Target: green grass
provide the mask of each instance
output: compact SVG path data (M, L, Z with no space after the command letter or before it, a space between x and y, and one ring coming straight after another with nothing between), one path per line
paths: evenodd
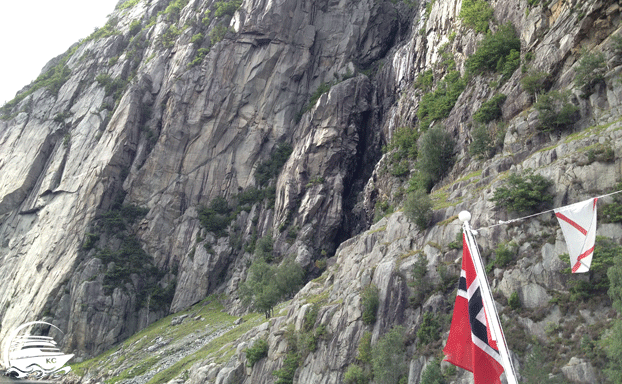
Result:
M114 371L125 365L130 366L113 378L109 379L106 383L113 384L119 381L143 375L160 362L167 354L158 355L150 354L144 354L145 349L152 344L159 337L172 340L172 344L192 334L198 334L205 333L207 328L215 330L230 328L227 332L212 340L202 348L180 360L172 366L156 374L149 382L154 383L164 383L169 381L197 362L212 356L219 362L227 361L235 353L236 347L234 341L254 327L265 321L264 316L258 313L252 313L243 317L243 321L240 325L234 326L234 321L239 318L226 313L218 297L210 296L201 302L186 310L173 314L154 323L145 329L131 337L121 344L92 359L71 366L76 375L83 376L91 369L95 369L101 372ZM183 324L179 326L170 326L171 318L188 314Z
M622 117L614 122L600 125L594 126L589 127L579 132L574 133L568 136L562 143L571 143L571 142L587 138L593 136L598 136L604 131L611 127L612 125L622 121ZM562 142L555 144L542 148L535 153L545 152L557 148ZM584 152L592 148L598 144L594 144L587 147L578 148L578 152ZM621 127L614 130L622 129Z
M455 206L463 201L463 198L459 198L453 201L449 201L449 193L445 190L440 190L430 195L432 200L433 204L432 210L437 210L447 208L451 206Z
M576 152L581 153L597 149L603 146L603 145L598 142L592 144L587 146L583 146L577 149Z
M287 315L288 310L287 309L287 304L288 306L290 302L291 304L291 300L289 300L284 302L283 302L275 307L275 309L274 313L276 313L276 315L272 317L279 317Z
M386 225L384 226L382 226L376 229L370 231L369 234L375 233L383 231L386 231Z
M424 252L418 249L412 249L406 253L402 254L398 257L397 264L397 265L401 265L404 260L412 256L423 253Z
M324 284L328 277L328 274L326 273L324 273L311 281L314 283L316 283L322 285Z
M432 193L430 196L433 202L433 210L441 209L456 205L462 202L464 199L463 197L459 198L454 201L449 201L449 194L448 189L457 183L465 181L470 181L469 185L476 181L481 176L482 170L477 171L473 171L449 184ZM466 186L462 187L466 189Z
M536 152L537 153L545 152L556 148L560 145L559 144L555 144L541 149Z
M323 303L327 303L330 292L327 291L317 295L312 295L305 298L306 303L310 304L314 304L318 303L322 304Z
M105 382L108 384L113 384L123 380L133 378L144 374L160 360L157 356L153 356L141 362L140 363L125 370L118 375Z
M458 215L454 215L442 221L437 224L439 226L445 226L453 222L457 219L458 219Z
M236 345L233 343L244 334L265 320L262 314L254 313L244 316L244 322L238 326L232 329L221 336L213 340L205 346L195 353L185 357L169 368L156 374L148 383L155 384L166 383L194 365L194 364L215 354L228 344L231 344L229 349L224 353L219 353L216 362L223 362L232 356L235 351ZM227 315L233 319L236 317Z
M469 180L475 177L477 177L481 176L482 172L482 170L477 170L479 171L474 171L456 180L456 182L460 182Z
M564 142L567 143L578 140L586 138L593 135L598 135L615 123L622 121L622 117L614 122L606 124L595 126L590 127L585 129L581 131L570 135L566 138Z
M92 359L79 363L74 364L70 364L71 369L72 367L72 372L81 377L85 375L90 367L95 366L104 361L108 360L113 353L118 351L121 347L115 347Z

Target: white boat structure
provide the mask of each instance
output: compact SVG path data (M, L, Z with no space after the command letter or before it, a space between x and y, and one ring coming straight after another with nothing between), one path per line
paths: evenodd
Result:
M23 324L14 331L9 341L6 345L3 355L3 361L6 368L7 366L6 375L18 378L35 377L40 378L64 375L72 369L64 365L75 355L61 352L53 336L44 335L31 335L30 333L33 328L37 327L41 329L56 330L62 334L62 331L55 326L49 323L40 321L36 321Z

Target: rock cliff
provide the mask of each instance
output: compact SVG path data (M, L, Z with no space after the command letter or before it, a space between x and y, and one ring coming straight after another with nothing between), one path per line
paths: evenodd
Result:
M358 348L369 330L373 346L398 325L404 326L407 383L419 383L423 371L442 348L438 340L425 342L418 331L436 317L444 333L455 295L452 291L459 268L458 211L470 210L503 314L517 366L527 368L535 346L558 346L557 333L576 341L616 317L605 294L595 304L569 310L567 300L574 286L559 256L566 252L561 232L550 215L498 227L494 223L518 217L490 201L510 174L530 170L550 181L554 207L614 191L620 178L622 88L619 1L483 1L491 12L484 24L472 24L465 9L478 1L435 0L428 2L231 1L191 0L129 0L119 2L107 24L46 65L41 75L1 109L0 128L0 339L23 321L46 318L65 331L65 345L82 359L97 355L168 314L185 310L212 294L221 294L228 313L242 316L248 308L239 301L238 286L246 277L258 239L272 237L274 259L293 256L312 280L284 307L286 311L238 338L241 346L227 359L204 356L174 378L190 381L274 383L273 371L284 367L294 334L303 335L322 329L295 372L296 382L341 383L347 368L357 361ZM455 141L455 160L447 171L423 181L415 158L397 160L395 144L405 126L422 137L428 125L440 127ZM551 369L556 377L578 382L602 381L598 352L588 353L566 344ZM435 206L427 229L423 230L399 210L416 183L425 183ZM487 55L476 62L491 35L510 29L519 48L486 65ZM378 288L379 305L376 322L363 321L363 291L371 283ZM267 357L248 369L244 348L261 337L268 341ZM584 57L598 57L603 61L587 84L576 82ZM559 104L570 118L543 128L547 112ZM599 224L599 234L620 243L620 223ZM512 262L495 264L499 243L513 250ZM480 114L496 95L503 95L492 119ZM483 125L488 135L485 150L475 151ZM422 255L428 263L425 272L415 272ZM102 378L110 373L94 370L89 377ZM458 372L455 382L468 382L468 376ZM521 309L507 303L518 297Z

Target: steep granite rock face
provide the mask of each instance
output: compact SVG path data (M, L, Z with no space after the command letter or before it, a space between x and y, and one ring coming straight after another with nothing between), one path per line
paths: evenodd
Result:
M399 212L381 220L368 231L341 244L333 267L320 279L308 284L289 305L286 314L240 339L250 347L256 339L266 338L269 345L268 357L246 371L245 382L273 382L270 373L288 363L284 356L291 341L288 324L301 335L305 335L304 318L315 302L322 302L313 329L324 327L328 333L317 340L316 351L302 357L293 382L341 382L348 365L363 365L356 349L366 329L372 332L374 342L395 325L406 325L406 340L415 340L423 322L423 312L442 317L449 313L454 296L442 291L444 279L456 278L459 253L452 244L460 230L456 217L465 208L473 213L473 225L481 230L478 238L487 262L491 263L492 283L520 374L528 375L530 347L554 344L555 330L564 330L564 337L573 340L583 337L587 329L608 327L613 318L606 299L581 310L571 309L563 302L576 283L566 274L567 265L558 257L566 251L561 231L550 215L511 225L493 226L499 221L516 217L496 208L491 199L508 173L531 169L553 181L554 206L560 206L614 190L621 174L619 157L620 101L619 67L609 66L604 81L589 98L583 97L580 90L572 88L581 46L605 52L608 63L617 62L609 47L611 33L617 33L613 21L619 19L619 5L614 2L556 3L547 8L538 6L529 9L500 2L494 8L497 23L512 22L522 39L521 44L526 52L533 52L532 67L552 74L550 88L573 91L571 99L581 112L581 118L568 133L550 134L538 130L539 118L531 96L522 89L520 66L498 89L490 81L498 82L500 76L489 74L471 80L444 122L458 140L458 160L450 175L432 190L432 196L437 202L432 228L422 233ZM448 42L458 68L463 68L465 59L475 51L480 36L459 27L458 3L437 1L432 5L429 17L419 34L393 51L393 67L375 77L382 78L390 71L398 76L395 83L403 95L387 115L383 129L389 137L401 124L412 124L422 94L409 88L426 66L443 73L436 65L441 45ZM467 153L472 138L471 123L472 114L496 91L509 95L501 110L507 125L500 153L491 159L476 162ZM399 191L405 184L387 174L390 153L379 162L366 188L364 201L369 211L382 196L399 203ZM557 358L561 363L556 375L570 381L587 383L605 380L589 360L575 357L575 346L559 350ZM238 374L246 360L243 352L224 364L215 364L211 358L194 366L189 381L198 382L210 378L224 382L233 377L240 382L245 377ZM428 261L427 284L441 289L441 294L429 294L423 303L411 308L408 298L415 294L413 268L421 254ZM362 289L370 283L378 285L380 301L378 320L372 328L362 323ZM426 348L415 341L408 344L408 383L417 383L430 360ZM511 265L494 269L495 248L511 242L518 244ZM598 233L620 244L619 224L599 224ZM593 152L602 145L611 145L612 157L600 157ZM523 309L512 311L506 304L515 294ZM469 374L461 373L451 380L470 382ZM460 31L452 42L450 35L454 28ZM538 340L529 345L524 343L533 335Z
M298 349L299 362L293 378L294 382L343 383L347 367L371 364L360 356L364 338L369 337L373 346L395 326L403 326L406 349L402 356L407 368L402 372L408 383L419 383L426 368L431 364L439 364L432 359L447 338L449 317L455 297L455 287L460 271L461 245L454 243L462 228L456 213L466 209L473 213L472 224L478 231L477 239L486 263L494 262L496 248L501 244L515 243L515 253L509 266L491 268L489 276L518 374L525 379L534 369L547 377L551 356L541 355L542 361L533 361L533 349L559 343L556 331L564 332L568 344L555 352L553 359L561 363L555 377L577 383L604 382L604 376L594 366L598 362L575 356L579 351L575 341L588 338L584 332L609 326L615 317L607 301L597 296L577 307L564 301L575 280L585 281L587 276L571 276L566 270L570 267L559 256L566 252L562 231L551 214L512 224L488 225L501 216L489 202L493 185L502 184L503 172L493 171L505 161L501 155L490 160L489 173L481 179L475 176L454 181L446 188L455 204L434 214L441 222L422 232L401 211L383 218L367 231L342 243L336 253L331 267L320 277L308 283L275 317L223 347L221 351L236 349L232 357L224 363L218 353L196 363L184 377L185 382L198 383L213 380L217 382L272 383L276 380L273 373L287 366L287 352L294 342ZM602 125L587 129L578 137L556 141L552 147L535 153L516 164L517 169L537 166L540 173L552 179L561 188L555 195L561 199L568 195L564 191L564 164L573 164L574 184L589 186L591 191L610 188L621 175L620 160L588 163L581 149L606 141L613 144L615 153L619 152L622 123L617 113L614 117L603 116ZM367 325L363 315L365 311L365 288L371 285L378 287L378 305L375 322ZM431 346L423 341L426 314L443 324ZM267 355L249 367L248 349L263 338L268 344ZM610 238L618 245L622 240L619 223L605 224L598 225L598 235ZM447 376L454 382L472 383L472 375L464 370ZM515 293L521 308L511 311L509 301ZM571 201L582 198L577 187L568 191ZM427 261L423 273L418 265L423 258ZM600 176L600 186L593 185L595 174ZM426 292L421 301L416 299L422 290ZM556 156L551 153L564 151L565 155ZM604 198L604 204L610 203L610 198ZM590 134L599 129L599 135Z
M360 142L364 140L370 121L373 106L371 102L372 86L368 78L362 75L338 84L320 98L312 110L301 123L301 133L294 138L295 145L291 156L280 175L277 185L278 192L275 209L276 220L286 220L291 211L295 217L292 224L300 228L301 235L293 246L308 248L303 251L297 250L297 261L305 267L313 260L312 253L315 248L330 253L334 252L332 245L328 240L334 238L334 232L338 230L342 224L344 207L344 201L352 191L352 185L361 167L359 153L363 151Z
M183 374L188 381L272 383L290 347L287 327L306 332L305 315L320 303L313 329L324 329L295 372L299 382L339 383L349 365L356 363L358 345L369 330L373 345L398 324L405 327L408 383L416 383L441 343L422 345L418 331L430 314L442 320L449 313L460 254L455 245L458 211L471 210L475 227L482 227L479 241L489 262L498 244L518 243L514 264L491 268L493 288L515 341L534 335L543 343L550 341L550 323L566 327L575 340L585 319L591 327L606 326L612 318L607 303L570 313L563 304L548 306L570 291L559 255L565 252L561 234L547 217L509 228L490 225L513 217L490 201L509 173L531 169L553 181L554 204L558 206L612 190L620 177L619 140L622 93L619 54L611 51L612 34L619 34L620 6L616 1L569 1L530 5L526 2L494 1L489 28L493 31L510 22L520 38L517 67L505 74L489 70L467 74L467 61L484 38L460 19L461 1L441 0L425 3L295 1L226 3L200 0L121 1L107 25L46 66L43 75L3 108L0 124L0 292L1 338L20 322L45 317L66 331L65 344L82 358L97 354L170 312L187 308L211 293L226 293L229 312L240 314L247 310L237 299L237 285L244 280L257 239L272 236L275 257L293 256L314 277L321 271L317 259L335 254L325 275L307 285L287 306L287 312L240 338L246 343L263 336L269 341L268 358L247 370L243 347L223 363L221 356L204 359ZM392 173L393 152L381 153L381 147L398 135L398 128L420 124L425 95L453 85L441 82L450 76L465 87L436 119L456 141L457 162L431 190L435 208L430 229L422 232L401 213L392 214L358 236L390 206L398 208L411 184L402 176L417 171L414 160ZM568 91L567 99L578 111L572 129L553 133L539 130L541 115L533 106L536 97L525 91L520 79L537 70L547 74L542 90ZM479 160L469 152L475 137L474 113L489 99L500 92L507 96L500 109L502 120L486 126L496 134L496 155ZM606 52L606 71L589 96L573 85L581 49ZM568 363L557 370L570 380L593 382L601 378L590 363L569 347L561 353ZM371 326L363 324L362 289L372 283L379 288L377 321ZM210 223L209 208L215 201L226 220L225 225ZM414 267L422 255L427 260L426 281L416 280ZM619 224L607 224L600 231L619 243ZM526 364L531 345L517 344L517 363ZM271 169L281 148L292 148L281 169ZM515 294L525 311L510 311L506 304ZM429 72L430 85L420 85ZM456 380L469 380L462 372Z
M17 324L45 312L66 331L66 343L81 354L97 353L134 332L168 311L187 307L219 287L234 290L246 267L244 252L227 236L220 239L201 227L198 213L216 197L234 198L238 192L256 186L255 169L269 158L279 142L291 143L295 151L286 168L290 169L277 185L275 209L263 202L238 218L235 227L246 227L245 237L281 233L276 249L282 254L295 254L304 265L319 257L321 250L333 252L344 217L344 199L355 192L351 184L362 186L361 159L379 151L361 144L372 137L377 146L380 141L371 124L373 86L364 75L333 85L386 56L400 29L395 7L389 3L342 4L288 1L277 3L245 3L238 9L223 10L210 1L162 1L121 2L107 24L45 67L43 75L3 108L0 213L2 220L2 335ZM120 259L144 256L141 263L158 267L163 277L156 283L144 270L134 270ZM312 91L329 84L334 88L302 115ZM165 307L148 304L176 285L177 289ZM147 208L145 218L136 220L127 207ZM293 244L286 243L287 231L300 228ZM113 216L124 222L123 231L109 222ZM127 245L137 238L142 251ZM300 188L323 178L306 191Z

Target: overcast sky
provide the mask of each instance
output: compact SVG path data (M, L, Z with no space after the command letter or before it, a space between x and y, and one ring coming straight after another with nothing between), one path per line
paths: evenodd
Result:
M45 64L51 59L63 53L74 43L92 33L96 27L101 27L107 22L107 15L111 14L119 0L38 0L14 1L5 0L0 7L0 106L14 98L16 92L36 78Z

